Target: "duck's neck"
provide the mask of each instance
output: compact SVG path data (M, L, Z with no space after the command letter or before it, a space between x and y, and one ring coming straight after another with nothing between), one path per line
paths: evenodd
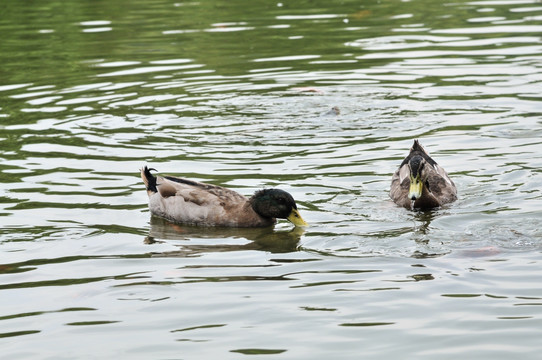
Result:
M259 214L256 209L253 205L252 199L250 199L243 208L243 212L245 217L253 224L255 224L251 226L263 227L261 226L268 226L272 225L276 223L276 219L271 217L266 217Z

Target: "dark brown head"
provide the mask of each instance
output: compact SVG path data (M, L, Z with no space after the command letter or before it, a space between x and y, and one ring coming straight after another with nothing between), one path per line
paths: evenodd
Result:
M308 225L302 218L298 211L295 201L291 195L285 191L278 189L264 189L258 191L249 199L252 207L256 213L265 218L282 218L288 220L297 226L304 226Z
M415 155L410 158L408 164L410 171L410 186L408 196L409 200L415 200L419 199L422 195L424 183L426 180L427 176L424 170L427 165L426 159L422 156L418 155Z

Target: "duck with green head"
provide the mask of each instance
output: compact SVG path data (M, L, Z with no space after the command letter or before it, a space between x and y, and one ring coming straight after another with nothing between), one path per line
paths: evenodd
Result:
M418 209L425 210L435 208L454 201L457 199L457 190L455 184L449 177L446 171L435 162L429 155L417 140L415 140L410 152L393 175L390 192L390 196L395 203L409 209Z
M232 190L223 187L172 176L155 176L151 174L151 170L145 166L141 171L141 177L146 187L149 198L149 208L152 214L162 217L174 222L194 225L236 227L263 227L273 225L277 218L284 218L298 226L306 226L307 224L300 215L293 197L285 191L278 189L265 189L257 191L252 197L248 198Z

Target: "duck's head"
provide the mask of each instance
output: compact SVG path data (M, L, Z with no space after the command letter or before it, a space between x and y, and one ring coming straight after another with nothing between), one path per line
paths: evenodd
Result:
M270 218L281 218L286 219L297 226L305 226L309 225L303 220L297 209L297 206L292 196L288 192L278 189L264 189L256 192L250 199L252 207L256 213L263 217Z
M410 171L410 186L408 196L410 200L414 201L418 199L422 196L423 187L427 176L426 175L424 169L426 165L426 161L421 155L415 155L409 160L408 164Z

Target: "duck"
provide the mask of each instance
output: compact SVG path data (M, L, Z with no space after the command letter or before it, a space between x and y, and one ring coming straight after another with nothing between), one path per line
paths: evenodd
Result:
M275 188L267 188L256 191L252 196L248 198L230 189L223 187L174 176L155 176L150 172L156 169L145 166L139 171L146 188L149 199L149 208L151 213L176 223L201 226L232 227L267 227L275 224L277 218L286 219L296 226L304 227L308 225L303 219L298 211L296 202L288 192Z
M389 194L392 200L398 205L410 209L414 209L427 210L437 208L445 204L453 202L457 199L457 188L444 169L427 153L418 140L414 140L414 143L410 150L410 152L402 162L393 175Z

